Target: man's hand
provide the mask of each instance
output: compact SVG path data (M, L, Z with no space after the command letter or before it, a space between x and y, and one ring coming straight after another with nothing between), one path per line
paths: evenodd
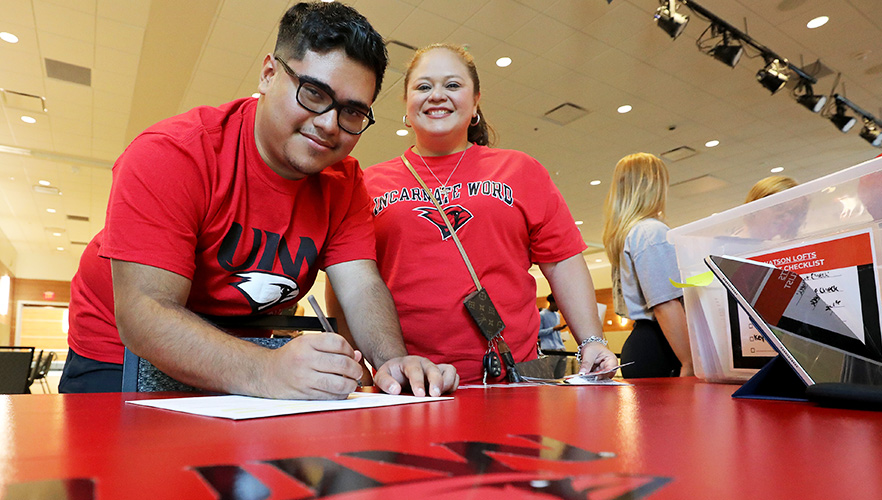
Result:
M347 341L340 335L333 333L318 333L298 336L274 351L264 392L270 397L284 399L344 399L357 388L362 372L361 362L362 355L359 351L353 350Z
M590 342L583 347L581 352L582 360L579 372L581 374L590 373L594 371L606 370L610 370L614 368L618 365L618 360L615 354L605 346L598 342ZM608 379L613 377L616 373L612 372L598 377Z
M455 391L459 383L459 376L453 366L448 364L442 364L436 365L424 357L409 355L391 359L382 365L377 371L374 377L374 385L389 394L401 394L403 385L408 384L414 396L423 397L427 395L427 387L429 396L436 397L442 394Z

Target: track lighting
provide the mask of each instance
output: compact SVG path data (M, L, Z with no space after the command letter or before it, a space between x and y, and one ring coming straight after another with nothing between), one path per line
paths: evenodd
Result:
M782 62L778 59L773 59L768 61L766 66L758 72L756 76L758 81L768 90L773 94L780 90L787 82L789 77L785 72L787 68L787 64Z
M661 0L661 5L657 10L654 18L658 26L666 32L672 39L676 39L684 30L689 20L688 16L676 12L676 0Z
M713 33L722 33L722 39L718 44L710 49L707 53L719 61L733 68L737 65L744 52L743 46L737 39L733 40L730 34L722 28L713 25L711 29Z
M882 130L876 122L865 118L865 123L863 128L860 133L860 136L875 147L882 147Z
M814 95L813 90L810 83L803 81L798 86L804 89L804 93L796 98L798 103L799 103L814 113L818 113L825 107L827 100L827 96L821 95Z
M837 106L836 113L829 117L831 121L841 132L846 133L856 124L856 118L849 116L845 114L845 107L841 103L837 102Z

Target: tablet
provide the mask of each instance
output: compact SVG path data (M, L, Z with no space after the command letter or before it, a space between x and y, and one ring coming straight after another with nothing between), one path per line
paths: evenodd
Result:
M855 335L835 312L798 274L777 268L768 264L731 257L709 256L704 261L725 287L764 338L787 363L807 386L819 383L847 383L882 386L882 353L872 345L864 342L865 335Z

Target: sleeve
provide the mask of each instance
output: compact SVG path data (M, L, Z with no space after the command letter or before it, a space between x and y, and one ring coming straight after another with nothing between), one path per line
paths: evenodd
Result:
M365 186L363 174L357 163L353 159L354 167L350 173L346 173L346 180L351 186L351 196L343 214L342 220L332 229L332 233L324 250L320 264L321 269L336 264L349 261L367 259L376 261L376 242L371 209L372 203ZM332 194L330 202L334 202L336 198Z
M104 241L100 256L158 267L192 279L195 268L195 254L200 222L205 211L204 204L209 183L199 172L197 157L202 156L200 143L196 155L164 134L143 134L134 141L117 161L113 170L113 182L107 212Z
M531 181L534 185L530 190L537 198L536 211L542 217L530 224L529 232L530 236L530 257L532 262L558 262L583 252L587 247L563 197L545 168L535 159L529 158L534 164L534 174L530 175Z
M673 286L669 280L679 280L675 249L666 239L667 227L658 222L650 225L643 225L636 227L633 235L634 240L630 246L633 265L647 308L652 308L659 304L678 298L683 295L682 290Z

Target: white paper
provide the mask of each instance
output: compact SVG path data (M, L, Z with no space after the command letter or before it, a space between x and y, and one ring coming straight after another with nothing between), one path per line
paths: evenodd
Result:
M210 396L126 401L131 404L205 416L225 418L237 420L314 412L343 410L440 401L454 399L450 397L421 397L372 393L352 393L344 400L321 401L315 400L281 400L232 395L218 396Z

